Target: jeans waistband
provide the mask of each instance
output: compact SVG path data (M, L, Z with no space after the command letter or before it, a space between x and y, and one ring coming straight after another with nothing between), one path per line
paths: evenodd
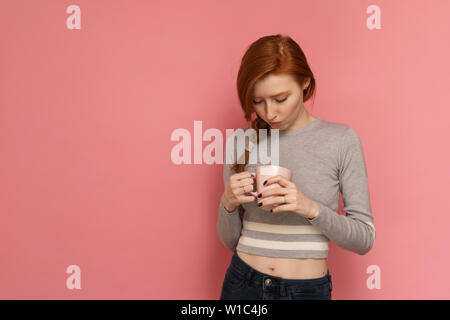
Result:
M314 286L323 284L331 281L331 276L328 269L326 275L322 277L318 278L310 279L288 279L275 276L261 272L253 268L244 261L239 257L235 250L231 260L230 267L234 268L241 272L249 281L256 278L270 278L274 285L281 284L302 284Z

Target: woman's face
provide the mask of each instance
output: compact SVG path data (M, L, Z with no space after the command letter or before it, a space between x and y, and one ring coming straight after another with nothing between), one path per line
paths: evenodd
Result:
M255 83L252 95L253 107L258 116L269 124L273 129L288 130L293 128L301 116L307 116L307 112L303 104L303 89L309 85L309 80L300 88L290 75L284 74L279 75L271 74L264 79L260 79ZM278 124L270 124L273 122L281 122Z

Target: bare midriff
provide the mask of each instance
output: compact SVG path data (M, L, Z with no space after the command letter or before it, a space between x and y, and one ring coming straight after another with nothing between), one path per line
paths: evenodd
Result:
M286 279L309 279L320 278L326 275L328 271L327 259L294 258L278 258L256 255L245 253L237 250L237 255L245 262L254 269L263 273Z

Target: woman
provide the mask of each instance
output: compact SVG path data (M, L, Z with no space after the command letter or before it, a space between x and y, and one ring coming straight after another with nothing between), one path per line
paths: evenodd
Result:
M375 238L364 154L358 134L346 124L326 121L312 116L304 107L304 102L309 100L315 93L315 80L304 54L296 42L289 37L278 34L260 38L249 47L242 60L237 81L239 98L246 120L251 123L250 128L256 130L256 145L260 143L259 129L266 129L269 137L272 129L279 129L279 165L293 171L291 182L280 176L269 178L264 185L278 183L280 187L269 189L259 194L260 198L271 197L258 206L255 197L248 193L254 190L255 183L252 174L260 163L252 164L248 163L251 146L247 147L244 154L244 163L224 164L223 174L225 190L220 201L217 228L220 241L234 253L226 273L220 299L331 299L332 284L327 262L329 239L341 247L361 255L366 253L372 248ZM343 195L345 217L337 213L339 193ZM234 137L227 140L228 145Z

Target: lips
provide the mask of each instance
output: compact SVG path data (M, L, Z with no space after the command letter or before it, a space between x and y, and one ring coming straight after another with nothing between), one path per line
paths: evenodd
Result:
M282 122L270 122L271 127L272 126L276 126L280 124Z

